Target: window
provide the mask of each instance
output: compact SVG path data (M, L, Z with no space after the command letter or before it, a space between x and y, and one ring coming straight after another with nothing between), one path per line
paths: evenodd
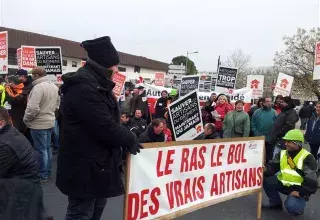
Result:
M62 60L63 66L67 66L67 60Z
M134 66L134 72L136 72L140 73L140 67L138 66Z
M119 72L126 72L126 68L122 67L118 67Z
M72 67L77 67L77 62L76 61L72 61Z

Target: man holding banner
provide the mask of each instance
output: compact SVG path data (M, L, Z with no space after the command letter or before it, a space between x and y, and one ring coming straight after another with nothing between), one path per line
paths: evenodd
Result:
M65 74L62 77L64 83L61 89L63 96L61 103L62 121L59 152L57 166L57 177L56 184L63 194L68 195L68 208L65 220L73 220L78 219L89 220L99 220L101 217L108 198L122 195L124 191L123 183L121 178L122 152L124 150L133 154L139 153L142 146L138 143L135 135L129 130L120 124L120 113L116 98L112 91L116 84L110 80L113 73L117 72L119 61L119 56L109 37L103 37L94 40L84 41L81 46L87 51L89 58L85 65L76 72Z

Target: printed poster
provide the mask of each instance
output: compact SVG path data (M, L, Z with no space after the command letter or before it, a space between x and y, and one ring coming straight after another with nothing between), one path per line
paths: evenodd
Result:
M180 87L180 97L184 96L196 90L199 90L200 76L184 76L186 77L182 77Z
M291 92L291 90L293 83L294 78L293 77L286 74L280 72L278 76L278 78L274 91L274 96L280 95L285 96L289 96Z
M21 50L22 52L21 48L18 48L16 54L17 61L18 67L18 69L21 69Z
M216 86L215 91L216 91L220 93L225 93L229 90L233 90L235 88L237 75L238 69L234 68L224 67L219 67L219 71L216 83Z
M31 46L21 46L21 69L24 69L28 71L32 70L33 68L37 66L35 50L35 47Z
M37 67L41 67L45 69L47 74L54 74L54 75L58 74L62 75L62 58L61 47L35 47L36 59L36 61Z
M192 140L199 136L203 132L203 128L202 119L199 101L198 97L198 93L196 90L181 98L169 105L169 111L172 124L173 132L175 136L176 141L188 140Z
M314 67L313 80L320 80L320 41L318 42L316 42L315 49L315 58Z
M257 99L263 97L264 78L264 75L248 75L247 78L247 88L253 89L252 90L252 97L253 99Z
M2 31L4 32L0 32L0 74L7 74L8 72L8 32L6 31Z
M112 77L112 81L115 83L115 87L113 88L113 92L116 97L118 98L120 97L124 87L126 78L126 75L119 72L115 72L117 73L114 73Z
M199 90L199 92L209 92L211 91L212 83L212 76L210 75L200 75Z
M164 86L165 82L165 73L157 72L156 71L155 76L154 85L157 86Z

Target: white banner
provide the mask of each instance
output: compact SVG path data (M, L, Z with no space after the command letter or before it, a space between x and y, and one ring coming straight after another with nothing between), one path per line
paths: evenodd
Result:
M264 75L248 75L247 78L247 87L252 89L252 98L255 99L261 98L263 95L264 79Z
M316 42L315 49L314 70L313 76L313 80L320 80L320 42Z
M128 161L126 182L127 181L125 213L124 220L130 220L143 219L143 220L160 218L161 219L171 219L207 206L257 192L261 192L262 187L264 138L247 138L201 141L194 141L161 143L145 145L145 149L141 150L140 154L130 157Z
M241 88L243 89L234 90L230 90L228 91L230 92L225 94L231 97L230 98L231 103L235 103L236 101L241 100L245 102L246 103L251 103L252 95L252 89L248 88ZM210 99L211 93L199 92L199 98L200 102L204 102ZM219 94L218 92L217 95Z
M293 77L286 74L280 72L278 76L277 82L274 91L274 96L280 95L285 96L289 96L290 94L293 83L294 78Z

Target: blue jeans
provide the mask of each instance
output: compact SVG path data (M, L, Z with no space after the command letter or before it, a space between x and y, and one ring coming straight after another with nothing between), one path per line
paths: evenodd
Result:
M86 197L82 198L76 198L68 197L69 202L66 215L65 220L100 220L103 213L103 211L107 202L107 199L103 198Z
M54 147L59 148L59 128L57 120L55 120L55 125L53 129L53 135L54 133L53 137L53 141L52 139Z
M280 183L276 176L272 176L266 178L263 184L263 187L266 194L268 196L270 205L275 205L282 204L282 201L280 196L279 191L281 192L284 187ZM296 197L289 195L288 195L286 200L284 204L286 209L290 214L297 215L302 213L306 205L306 201L304 198Z
M39 159L39 168L40 178L42 179L46 179L50 177L51 177L51 160L52 156L51 145L51 137L52 129L30 129L30 132L34 143L34 147L38 153Z

